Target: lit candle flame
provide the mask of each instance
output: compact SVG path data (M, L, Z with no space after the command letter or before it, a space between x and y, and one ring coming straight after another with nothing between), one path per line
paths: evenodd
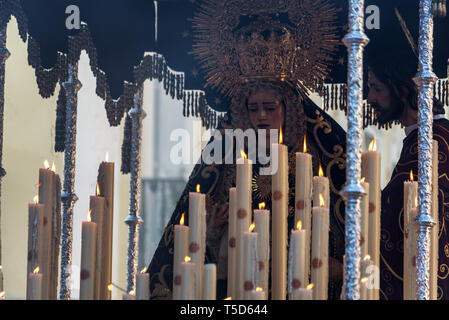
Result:
M130 292L129 290L129 295L130 295L134 296L135 294L135 290L131 290Z
M113 288L113 284L111 282L110 285L109 283L107 287L108 291L110 291L111 292Z
M369 151L376 151L377 149L377 144L376 139L374 139L370 142L369 147Z
M266 206L265 202L261 202L263 203L259 203L259 208L260 210L264 210Z
M99 196L101 195L99 194L101 194L99 185L97 182L96 187L96 195Z
M282 144L283 142L283 135L282 126L280 127L279 140L279 144Z
M90 222L92 221L91 212L92 214L92 209L90 209L89 212L88 216L87 221Z
M319 176L322 177L324 176L324 174L321 164L319 166Z
M142 274L146 273L146 267L145 267L139 272Z
M109 162L109 152L106 152L105 157L105 162Z
M247 156L245 152L243 151L245 150L240 150L241 157L244 159L247 159Z
M45 160L44 163L44 167L45 169L49 169L50 167L48 160Z
M199 193L200 193L200 184L197 184L196 188L196 192Z
M54 161L53 160L52 165L51 171L55 173L56 173L56 169Z
M35 268L33 272L33 274L38 274L40 269L39 266Z
M363 184L366 180L364 176L361 180L361 181Z
M307 153L307 146L306 139L306 135L304 135L303 150L304 153Z
M302 224L301 220L298 220L297 224L296 225L296 229L298 230L302 230Z
M320 193L319 196L320 207L324 207L325 205L325 203L323 195Z
M411 169L410 174L410 181L413 182L414 180L413 176L413 172Z
M362 279L361 277L361 282L364 283L368 281L368 277L363 277Z
M180 221L180 225L182 225L182 227L185 223L185 213L182 213L182 215Z
M185 262L187 263L191 261L191 258L188 256L185 257Z
M35 196L34 196L33 200L34 204L38 204L39 202L39 196L37 195Z
M261 287L257 287L255 291L258 292L262 292L263 290L263 288Z
M306 288L308 290L312 290L314 286L314 284L313 283L309 284Z
M0 292L0 299L3 299L5 296L5 291L1 291L3 292Z
M253 231L255 228L255 223L254 222L250 225L249 230L249 232L253 232Z
M362 259L366 261L371 259L370 255L368 254Z
M223 300L232 300L232 297L228 297Z

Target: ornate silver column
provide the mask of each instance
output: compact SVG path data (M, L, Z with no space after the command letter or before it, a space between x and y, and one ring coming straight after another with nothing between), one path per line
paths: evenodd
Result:
M417 297L420 300L429 300L429 272L430 250L430 232L435 223L431 216L432 196L432 156L433 146L432 142L433 138L433 86L437 79L436 75L432 72L433 52L433 31L432 0L421 0L419 6L419 15L420 19L419 30L419 58L418 73L414 80L417 85L419 90L418 97L418 166L419 178L418 185L419 215L416 220L419 226L418 242L417 270L417 284L418 288Z
M82 86L78 78L78 63L74 65L70 64L68 72L68 81L62 84L66 92L67 99L66 118L66 135L64 161L64 176L63 191L61 195L63 206L62 237L61 260L60 300L70 300L70 284L72 257L73 223L73 208L75 203L78 199L74 192L75 176L76 133L77 129L77 93Z
M363 50L369 41L368 37L364 34L364 0L349 0L349 11L348 16L349 24L349 33L344 37L343 41L348 49L348 113L347 152L346 183L341 193L345 200L346 204L345 231L345 257L346 261L345 265L344 276L346 285L345 300L358 300L360 297L360 226L361 208L360 204L362 196L366 193L360 182L361 178L361 164L363 120Z
M140 196L140 187L141 183L140 178L141 153L142 131L142 121L146 116L146 112L142 109L143 95L143 85L140 85L134 97L134 108L129 111L129 115L132 120L131 152L130 181L130 193L129 214L125 221L129 228L128 239L127 279L127 293L135 289L135 281L137 266L137 240L138 236L137 229L144 221L138 216Z
M6 48L6 33L7 29L6 26L0 31L0 204L1 202L1 185L3 178L6 174L5 170L2 166L3 144L3 137L4 103L4 96L5 74L5 63L7 59L10 55L10 52ZM2 256L1 254L2 250L1 229L0 232L0 266L2 266ZM0 282L0 291L3 291L3 280L1 277ZM1 226L1 205L0 207L0 228Z

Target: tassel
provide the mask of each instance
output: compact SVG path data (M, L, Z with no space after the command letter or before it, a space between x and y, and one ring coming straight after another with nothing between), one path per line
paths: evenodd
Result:
M186 112L186 97L184 94L183 99L183 116L186 117L187 117Z
M330 109L333 110L334 110L334 89L335 87L332 83L331 88L331 98Z
M121 171L124 175L130 173L131 159L131 149L132 127L132 122L131 118L128 114L125 119L124 135L122 147L122 156Z
M60 86L59 96L58 96L56 112L55 135L55 152L65 152L66 124L66 92L64 88Z
M195 92L195 100L194 105L195 117L198 117L198 104L199 106L198 97L198 92Z
M190 117L190 112L191 96L191 92L188 92L187 95L188 95L187 100L187 117Z
M449 80L446 80L446 85L443 87L445 87L446 99L446 105L449 106Z

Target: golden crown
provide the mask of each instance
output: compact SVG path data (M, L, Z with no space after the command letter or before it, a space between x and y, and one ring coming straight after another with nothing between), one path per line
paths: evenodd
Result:
M323 82L329 72L328 65L332 58L332 54L338 44L335 24L337 11L328 0L205 0L200 5L200 9L193 19L195 34L195 43L192 51L205 72L207 85L230 97L241 92L242 85L248 82L260 80L289 81L300 88L302 92L315 91L320 83Z

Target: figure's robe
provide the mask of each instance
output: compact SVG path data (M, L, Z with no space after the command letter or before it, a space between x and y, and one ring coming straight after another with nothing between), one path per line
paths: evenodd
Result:
M306 115L306 129L308 152L312 154L313 164L313 175L318 175L319 162L323 166L324 174L330 178L330 216L329 255L342 263L344 252L344 203L339 193L345 181L346 153L346 133L334 120L314 104L310 99L303 101L304 111ZM186 221L188 221L188 204L189 192L194 192L197 184L201 184L201 192L206 194L206 208L209 213L212 203L222 204L229 201L229 188L235 186L236 165L218 164L207 165L202 162L196 165L168 223L148 269L150 276L150 285L151 299L171 299L172 295L173 263L174 225L179 224L182 213L186 212ZM271 176L258 176L260 165L256 164L253 167L253 186L252 201L253 209L257 209L260 202L266 202L267 209L271 209ZM303 141L298 141L297 147L289 149L289 204L288 227L289 233L294 228L295 184L295 152L302 152ZM341 281L329 282L329 299L339 299L342 285ZM212 248L206 247L206 263L217 263L217 257L213 253ZM229 116L225 116L217 129L231 129ZM226 287L217 290L217 300L226 297Z
M410 180L410 171L413 170L414 176L418 176L418 130L414 129L404 140L400 158L393 172L389 183L382 192L381 227L381 244L380 279L381 288L380 299L403 300L403 240L404 236L403 227L403 206L404 182ZM439 155L438 178L439 188L438 196L439 208L439 251L438 274L438 299L448 299L449 295L449 240L446 225L449 218L449 144L449 121L445 119L439 119L434 121L433 129L434 139L438 141Z

